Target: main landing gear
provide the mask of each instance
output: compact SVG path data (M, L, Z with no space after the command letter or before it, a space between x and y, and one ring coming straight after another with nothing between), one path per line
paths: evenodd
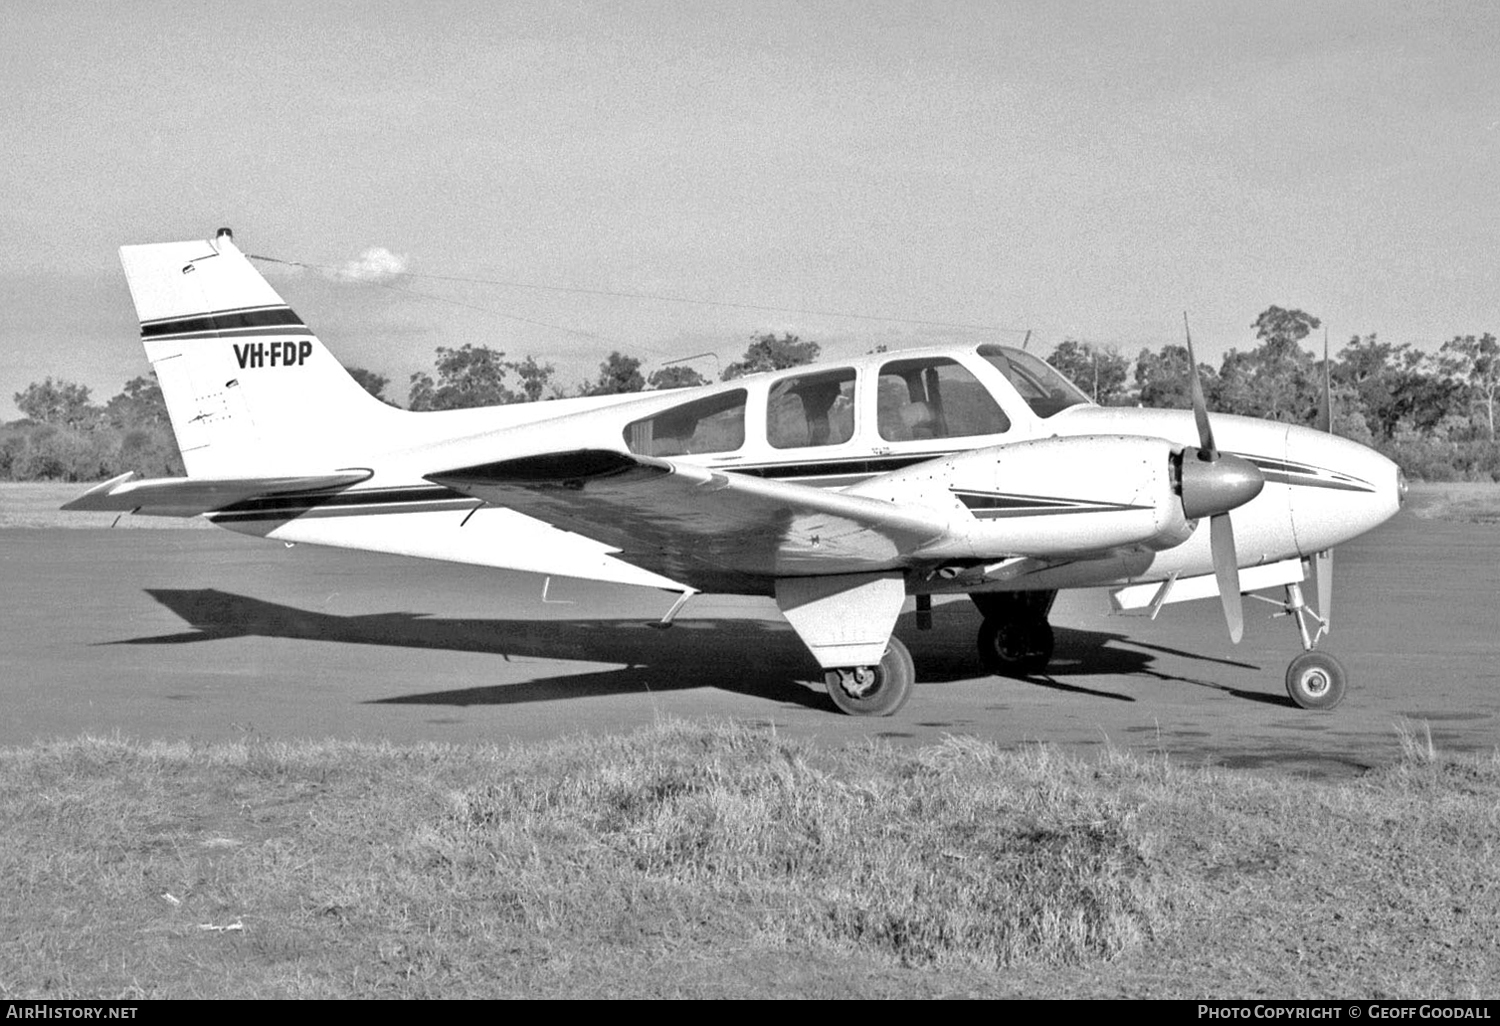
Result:
M969 596L984 617L978 636L978 647L981 663L993 675L1010 677L1029 677L1043 672L1051 660L1054 649L1054 633L1047 619L1057 591L1023 591L1016 592L976 593Z
M913 659L905 646L898 638L892 637L878 665L829 669L825 674L825 682L829 695L839 710L849 715L866 716L889 716L895 714L909 698L915 680Z

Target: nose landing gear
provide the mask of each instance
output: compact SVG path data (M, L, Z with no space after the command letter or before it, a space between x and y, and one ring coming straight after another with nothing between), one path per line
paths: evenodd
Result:
M1261 600L1280 606L1281 612L1273 615L1295 617L1304 651L1290 662L1286 674L1287 695L1301 708L1317 710L1331 710L1343 700L1347 682L1347 673L1339 661L1330 654L1316 650L1316 644L1329 632L1328 610L1316 611L1307 605L1300 584L1293 581L1285 586L1286 598L1280 602L1265 597ZM1309 631L1309 619L1316 627L1316 631Z

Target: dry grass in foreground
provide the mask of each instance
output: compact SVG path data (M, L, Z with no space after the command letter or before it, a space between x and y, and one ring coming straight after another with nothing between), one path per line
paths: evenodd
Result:
M1500 892L1491 870L1500 834L1500 761L1444 762L1410 730L1397 765L1356 784L1328 785L1183 768L1115 753L1091 763L1040 749L1010 754L964 738L916 751L871 744L829 751L761 729L669 723L629 736L511 749L341 743L146 744L89 738L0 751L0 862L8 897L0 908L0 997L551 996L1225 995L1470 996L1496 993Z

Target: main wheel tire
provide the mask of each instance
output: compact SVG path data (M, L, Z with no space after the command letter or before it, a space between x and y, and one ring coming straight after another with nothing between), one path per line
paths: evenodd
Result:
M1346 672L1337 659L1325 652L1311 651L1299 655L1289 664L1286 675L1286 690L1293 702L1304 709L1329 710L1338 705L1344 696L1347 679Z
M1053 630L1047 621L1022 619L1017 620L985 619L981 625L978 637L978 647L981 663L993 675L1009 677L1028 677L1044 672L1052 657L1055 643Z
M913 659L903 643L892 637L879 664L873 667L828 670L824 680L830 696L839 710L852 716L890 716L899 711L909 698L915 679ZM864 684L856 679L856 671L867 670L874 679Z

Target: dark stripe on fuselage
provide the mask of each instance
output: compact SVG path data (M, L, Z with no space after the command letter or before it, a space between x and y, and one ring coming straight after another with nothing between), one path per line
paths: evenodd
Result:
M965 506L972 510L976 509L997 510L1052 510L1069 509L1085 506L1089 508L1097 508L1097 504L1087 504L1074 500L1057 499L1044 497L989 493L979 493L957 490L953 490L955 494Z
M457 490L431 485L393 488L352 490L334 493L273 496L245 500L208 515L216 523L287 520L306 515L327 516L424 512L452 508L470 508L479 501ZM852 485L880 473L932 459L948 453L931 453L921 455L750 467L725 466L716 468L763 478L799 478L828 477L837 479L818 482L823 487Z
M1325 468L1293 463L1257 456L1244 456L1258 468L1267 482L1324 489L1372 492L1376 490L1373 485L1355 477Z
M1313 477L1302 474L1290 474L1271 471L1262 471L1262 475L1266 482L1285 484L1292 486L1337 490L1344 490L1371 493L1376 490L1373 486L1351 479L1334 479Z
M142 323L142 338L158 338L171 335L193 335L213 337L220 332L273 327L306 327L301 320L289 307L276 307L219 311L195 316L163 319Z
M416 512L434 508L433 503L441 503L440 508L460 508L479 501L453 489L430 485L392 488L354 490L334 493L270 496L246 500L228 506L211 514L214 521L237 522L256 520L286 520L311 513ZM371 511L372 506L391 506L396 508Z
M802 463L780 463L738 466L730 464L714 465L713 469L753 476L780 480L838 475L860 480L935 459L953 455L961 450L943 452L819 461Z
M480 500L466 496L458 499L423 501L403 501L387 504L367 504L294 508L283 508L278 510L236 513L215 512L208 515L210 520L217 524L255 522L282 522L294 519L316 519L340 517L456 511L471 511L481 504Z
M446 499L468 499L467 494L441 486L427 485L372 489L364 489L322 494L270 496L240 501L219 511L224 513L258 511L289 506L307 508L329 505L365 505L398 502L432 501Z
M1052 497L953 490L953 494L964 504L977 519L993 519L1035 516L1109 512L1151 508L1144 506Z

